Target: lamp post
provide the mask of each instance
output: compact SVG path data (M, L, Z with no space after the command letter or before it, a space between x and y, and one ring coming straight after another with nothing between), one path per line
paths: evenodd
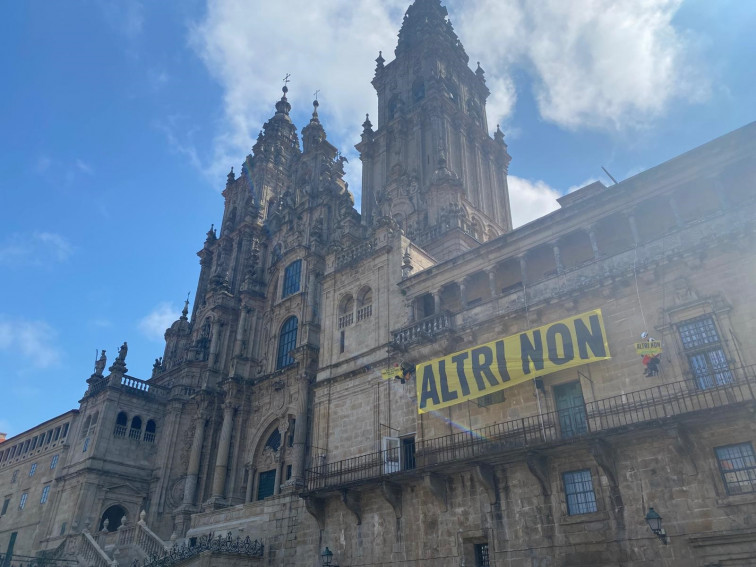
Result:
M645 517L646 522L653 533L666 545L668 544L668 538L665 531L662 527L662 517L655 511L653 507L650 507L648 512Z
M333 552L326 546L321 555L321 565L324 567L339 567L332 564L333 558Z

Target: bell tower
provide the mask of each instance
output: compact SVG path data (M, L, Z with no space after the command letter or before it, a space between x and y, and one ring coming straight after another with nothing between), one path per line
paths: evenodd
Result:
M368 227L387 217L397 222L408 236L441 261L512 229L506 172L511 158L499 129L493 139L488 133L485 103L489 93L482 68L470 69L468 57L448 18L447 9L437 0L416 0L407 10L399 35L394 60L388 63L379 53L373 85L378 95L378 117L376 130L368 117L363 126L362 139L357 146L363 165L362 194L362 219Z

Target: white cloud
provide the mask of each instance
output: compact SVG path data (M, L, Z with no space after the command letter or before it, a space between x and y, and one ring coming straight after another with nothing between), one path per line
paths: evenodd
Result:
M169 302L163 302L158 305L147 315L140 320L138 324L139 330L149 339L158 342L164 341L164 333L178 317L179 310Z
M512 212L513 228L521 226L559 208L559 203L555 200L561 196L560 192L552 188L546 183L540 180L532 181L509 174L508 181L509 194Z
M673 25L673 19L683 0L448 0L451 19L470 57L472 69L478 59L484 68L491 93L487 106L490 130L509 119L527 83L543 118L566 128L619 131L644 127L676 101L696 101L706 97L711 86L689 52L692 39ZM288 98L300 116L308 110L314 89L321 89L319 114L331 140L351 159L346 171L353 190L359 188L359 160L351 146L358 141L365 111L375 119L376 95L371 84L378 50L391 62L402 15L410 0L330 0L314 6L306 0L255 3L252 11L247 0L208 0L205 16L190 27L190 44L223 90L223 109L211 150L204 154L193 144L191 131L174 122L161 125L173 147L185 156L218 187L231 166L238 166L252 146L262 124L273 114L285 72L293 75Z
M676 100L697 101L707 97L710 85L688 54L692 40L673 26L672 21L683 0L498 0L474 0L458 3L460 35L470 54L481 60L494 84L498 77L508 77L514 68L523 69L529 74L542 118L571 129L586 128L616 130L643 126L666 109ZM488 114L492 122L506 117L507 106L500 109L495 107Z
M43 321L35 321L17 318L11 318L0 315L0 350L12 354L20 355L27 363L36 368L43 369L58 365L61 358L61 353L57 345L57 332L47 323Z
M61 235L49 232L37 231L32 233L15 233L6 238L4 242L0 242L0 264L13 267L26 266L48 266L53 263L65 263L74 252L74 247Z
M395 45L398 26L407 1L341 0L321 3L316 7L307 0L293 0L286 2L257 2L253 12L247 0L220 0L208 3L206 17L192 28L189 41L224 91L224 124L214 141L213 155L206 162L205 171L213 180L223 179L231 165L237 165L249 151L262 124L273 114L275 102L280 98L283 74L291 73L289 100L297 110L309 109L315 89L320 89L320 115L330 139L346 141L341 149L354 165L359 162L351 146L358 141L365 113L370 112L375 123L376 96L371 84L379 49L388 55Z
M80 159L77 159L75 163L77 168L82 172L90 176L94 176L94 170L92 166Z

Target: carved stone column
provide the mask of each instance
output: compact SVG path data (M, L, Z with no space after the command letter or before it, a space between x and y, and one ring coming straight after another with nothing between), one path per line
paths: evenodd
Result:
M441 291L440 289L438 290L432 294L434 302L434 313L438 315L441 311Z
M245 331L246 324L248 316L248 307L242 306L235 340L233 356L238 357L242 355L242 348Z
M305 373L297 377L298 393L297 413L295 418L292 454L293 467L292 468L292 479L296 487L304 486L305 482L305 459L307 436L307 424L308 408L310 404L311 391L312 389L310 385L314 377L309 373Z
M594 259L599 260L600 254L595 231L595 227L591 226L588 231L588 234L593 252L594 256Z
M192 506L195 497L203 443L207 416L206 408L200 407L196 420L195 430L187 470L187 477L185 483L184 489L183 506Z
M232 400L228 399L223 407L223 420L220 437L218 443L218 450L216 460L213 482L212 493L212 498L223 498L224 494L228 465L229 452L233 422L234 408ZM227 394L231 397L231 391Z
M459 283L460 297L460 301L463 309L467 308L466 286L464 282L464 281Z
M556 268L558 274L562 274L564 272L564 268L561 259L561 252L559 248L558 244L554 243L553 246L553 250Z
M497 294L495 276L495 271L491 270L487 272L488 274L489 282L489 286L491 298L494 298Z
M248 471L248 478L245 495L245 503L249 503L252 501L252 497L256 470L256 468L250 464L246 464L246 468Z
M521 279L523 286L527 286L527 263L526 256L522 254L519 259L521 274Z

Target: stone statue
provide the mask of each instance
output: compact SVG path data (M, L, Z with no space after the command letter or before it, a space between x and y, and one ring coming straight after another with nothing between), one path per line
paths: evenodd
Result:
M95 365L94 374L98 376L102 376L107 362L106 351L103 349L100 356L98 360L96 360Z
M125 360L128 350L127 342L125 341L121 347L119 349L117 360L119 362L125 363Z

